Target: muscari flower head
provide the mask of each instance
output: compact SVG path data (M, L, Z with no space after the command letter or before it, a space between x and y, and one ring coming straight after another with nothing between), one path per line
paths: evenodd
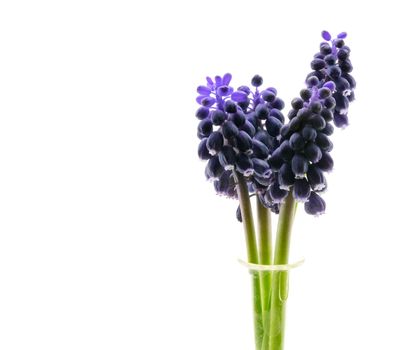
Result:
M284 103L277 95L277 90L272 87L261 89L263 82L262 76L256 75L252 78L250 86L241 86L236 89L230 86L232 76L228 73L221 77L217 75L214 79L207 77L207 84L196 88L199 95L196 100L200 105L196 112L196 117L200 120L197 131L200 142L198 149L198 155L203 160L207 160L205 172L207 178L213 181L216 192L227 197L236 198L235 181L233 171L241 173L246 178L251 193L265 193L273 179L274 172L268 162L269 155L279 146L278 136L285 119L281 111L284 107Z
M250 192L257 194L263 205L278 213L281 204L292 189L295 200L305 203L305 211L312 215L318 215L324 212L326 205L320 194L327 186L324 173L333 170L333 160L330 155L333 145L329 137L334 132L334 126L342 128L348 125L348 112L349 102L353 101L356 82L350 74L353 68L349 57L351 49L343 43L347 33L340 33L334 40L327 31L323 31L322 36L325 41L320 44L320 49L311 62L312 71L306 78L306 87L300 91L300 96L292 100L287 123L281 111L284 107L284 102L277 95L277 90L271 87L260 90L264 80L258 74L251 79L251 87L243 85L235 89L229 85L232 78L229 72L222 77L207 78L207 84L196 88L199 95L196 100L201 105L196 112L196 117L200 120L197 133L200 140L198 155L203 160L207 160L205 172L207 178L213 181L216 192L231 198L237 198L236 183L233 172L238 171L246 178Z
M275 177L275 182L268 190L270 197L275 197L274 202L282 201L286 194L279 191L288 191L292 189L294 198L300 202L305 202L305 210L308 214L315 215L322 214L325 210L326 204L319 194L326 188L327 184L324 173L332 170L334 162L330 154L333 147L330 137L334 130L333 124L342 128L348 125L348 112L349 102L353 101L356 82L350 74L353 68L349 57L351 49L343 43L347 33L340 33L334 40L327 31L323 31L322 36L325 41L320 44L320 51L315 55L311 63L312 72L306 78L306 87L300 91L300 96L292 100L291 104L292 108L288 113L289 122L281 128L280 139L280 145L269 158L269 162L273 170L279 175Z

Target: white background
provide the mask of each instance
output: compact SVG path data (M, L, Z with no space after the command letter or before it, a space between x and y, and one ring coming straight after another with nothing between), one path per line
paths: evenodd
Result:
M301 88L313 54L318 50L321 30L347 31L357 81L356 100L350 108L350 128L335 131L335 170L329 177L329 190L325 195L328 213L317 219L299 212L294 229L292 260L304 256L307 263L292 274L288 314L286 349L415 349L413 333L415 244L413 219L414 177L414 25L410 1L345 2L297 1L1 1L0 12L0 349L138 349L142 350L165 349L253 349L249 275L236 261L245 256L242 228L234 217L236 202L216 196L210 183L204 181L203 163L197 159L195 87L207 76L232 72L235 85L246 84L256 72L264 76L266 86L275 86L288 105Z

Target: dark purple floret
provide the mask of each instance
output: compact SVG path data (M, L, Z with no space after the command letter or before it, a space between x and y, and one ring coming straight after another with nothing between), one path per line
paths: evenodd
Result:
M218 131L213 131L209 136L207 140L207 144L206 145L208 149L210 154L214 155L218 153L222 148L224 144L224 142L223 135Z
M271 197L275 203L281 203L287 196L289 191L281 189L279 184L276 180L270 187L269 189L269 193Z
M301 178L303 179L297 179L294 184L293 191L293 195L296 200L300 202L305 202L309 197L311 193L311 188L308 182L305 178Z
M219 110L213 110L211 113L211 120L214 125L218 126L223 124L227 118L227 114L223 111Z
M261 76L257 75L256 75L252 78L251 83L252 85L256 87L258 87L262 85L263 83L263 78Z
M265 123L266 129L268 132L272 137L276 137L279 135L282 125L283 125L280 120L275 117L269 116L271 117L268 117Z
M347 115L343 115L336 113L334 115L334 123L336 127L341 128L345 128L349 124L348 120L348 116Z
M310 142L305 146L304 150L304 154L308 161L312 163L316 163L320 160L322 156L322 152L320 148L315 143L311 142Z
M253 175L254 171L252 159L247 155L243 153L240 153L236 155L236 163L235 161L237 171L241 173L245 176L248 176Z
M284 101L278 97L272 102L272 105L271 103L272 108L276 108L276 109L280 110L284 109L285 105Z
M222 126L221 132L225 138L230 139L234 137L238 134L239 130L237 126L231 121L226 121Z
M207 137L212 133L213 127L211 120L205 119L200 122L198 127L198 131L203 137Z
M240 130L245 131L252 139L255 136L256 132L256 127L250 122L246 120L244 124L240 127Z
M195 114L198 119L202 120L208 117L210 112L209 109L210 108L204 107L203 106L198 108Z
M217 178L221 175L224 170L219 161L219 159L217 155L214 156L208 160L208 162L206 166L206 173L209 177L210 178Z
M325 180L323 172L320 168L314 165L309 165L309 168L307 173L307 177L308 181L312 188L312 189L316 191L324 189L325 185Z
M333 168L334 164L334 162L332 158L329 153L325 152L324 151L320 160L316 165L322 170L326 172L330 172Z
M252 145L253 155L258 158L263 159L267 159L269 156L269 148L262 142L256 139L253 139L252 141Z
M272 175L272 171L270 168L269 164L265 161L261 159L257 158L253 158L252 161L255 174L259 176L264 178L268 178Z
M245 152L249 153L250 150L252 150L252 138L244 131L239 131L235 138L236 142L236 146L241 152Z
M235 167L234 166L236 159L236 154L233 148L234 147L228 146L230 145L225 145L221 150L218 155L220 164L224 167L225 170L231 170Z
M278 181L281 189L288 190L289 190L294 183L295 181L295 175L292 170L290 165L286 163L284 163L281 167L278 173Z
M307 158L303 155L299 153L297 153L297 155L296 153L292 159L291 164L292 173L293 172L294 174L296 179L304 178L305 177L308 170L309 162Z
M209 151L206 145L207 141L207 138L203 138L199 144L198 151L198 155L201 160L207 160L211 158L212 156Z
M304 206L305 210L308 214L317 216L322 214L325 212L326 206L326 205L323 199L316 193L315 192L311 192L307 202L306 202Z

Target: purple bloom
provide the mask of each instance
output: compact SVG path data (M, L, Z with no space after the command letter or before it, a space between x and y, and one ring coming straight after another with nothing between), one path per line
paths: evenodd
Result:
M348 114L349 104L354 98L354 90L357 84L350 73L353 68L350 59L350 49L344 43L345 33L340 33L334 40L327 31L322 31L322 38L327 40L320 45L320 50L314 57L311 63L312 72L306 78L306 88L301 90L300 97L294 98L291 103L292 109L288 113L289 122L280 128L280 145L272 154L268 161L276 175L277 181L267 189L271 198L277 197L275 186L277 182L280 189L286 191L292 188L295 199L299 201L306 201L305 206L306 212L313 215L323 214L326 206L324 201L317 193L326 187L326 180L323 174L332 170L334 162L329 152L334 148L329 136L333 133L334 126L343 128L348 125Z
M279 144L277 138L284 121L284 117L280 111L284 106L283 101L277 97L277 89L269 87L261 91L258 87L262 85L263 79L259 75L253 76L250 87L243 85L236 90L230 85L232 76L228 73L223 76L206 77L207 84L199 86L197 90L199 95L196 100L201 106L196 113L196 117L201 120L198 127L198 135L201 140L198 152L200 158L208 161L205 173L208 179L214 179L214 188L219 194L235 196L235 182L229 181L223 174L231 170L239 172L245 176L251 192L264 193L274 178L274 174L268 161L269 156ZM270 198L267 202L276 210L275 206Z
M195 113L199 122L197 134L201 141L198 148L199 159L207 160L205 172L207 178L212 180L217 193L232 198L237 197L234 173L238 172L245 177L250 193L255 193L263 205L278 214L280 206L290 191L298 202L304 202L305 211L312 215L319 215L325 212L326 204L319 194L327 185L324 173L333 170L334 161L330 154L333 148L333 144L330 139L335 127L343 128L348 125L348 116L349 104L353 101L356 82L351 74L353 68L350 58L350 48L344 43L347 33L343 32L334 37L327 31L323 31L321 35L325 41L320 44L319 50L314 56L310 64L312 71L306 76L305 86L291 103L292 108L285 117L281 111L286 104L277 96L277 90L272 87L260 90L264 79L257 74L251 79L251 86L242 85L235 89L230 85L232 78L231 74L206 78L206 85L197 86L197 102L200 106ZM237 218L241 221L240 208L237 209Z

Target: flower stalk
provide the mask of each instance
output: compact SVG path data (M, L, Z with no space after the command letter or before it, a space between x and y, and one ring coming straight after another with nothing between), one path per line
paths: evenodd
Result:
M271 217L270 210L264 206L258 196L256 196L257 202L256 204L257 210L258 240L259 244L259 263L262 265L272 265L272 236ZM272 276L270 271L263 271L259 273L261 285L262 313L263 317L264 339L268 338L267 337L269 325L270 305L271 278ZM262 348L263 350L264 345L263 343Z
M239 200L243 225L244 228L248 262L258 264L258 250L256 240L255 229L250 200L248 188L245 179L241 174L234 172L234 175L237 180L237 192ZM256 349L260 350L262 346L263 334L263 325L261 299L261 287L259 277L257 273L252 273L253 302L254 314L254 324Z
M285 314L286 302L288 295L288 271L277 271L272 273L272 287L270 313L269 340L269 347L264 349L271 350L283 350L285 330ZM274 265L282 265L288 263L290 242L296 207L296 202L291 192L290 192L281 207L279 217L277 233L275 245L274 261Z

